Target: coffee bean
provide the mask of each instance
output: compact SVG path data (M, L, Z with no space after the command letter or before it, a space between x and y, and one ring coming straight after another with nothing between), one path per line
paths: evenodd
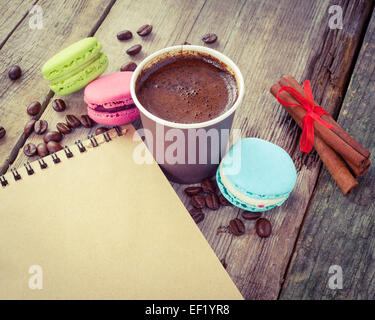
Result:
M215 185L212 180L208 179L206 179L201 182L201 186L203 190L203 192L208 193L214 193L216 188L215 189Z
M213 33L208 33L210 34L205 34L202 39L206 44L210 44L216 42L217 38L217 35Z
M184 189L185 193L189 196L191 196L198 195L201 191L202 193L202 188L200 187L192 186L194 187L188 187Z
M131 31L127 30L122 30L124 31L120 31L117 35L117 39L121 41L128 40L132 38L132 36L133 36Z
M146 36L151 33L153 28L152 25L149 25L148 24L141 26L137 31L137 33L138 35L143 37Z
M36 120L32 119L30 120L29 120L26 124L24 128L24 133L27 138L34 130L34 126L36 122Z
M256 233L257 233L259 237L265 238L270 236L272 231L272 227L270 221L264 218L261 218L256 221Z
M200 208L201 209L205 207L205 200L204 196L198 195L194 195L196 196L193 196L191 200L191 204L196 208Z
M37 152L40 157L44 157L48 155L49 153L47 146L47 144L43 142L43 143L38 144L37 147Z
M22 74L22 71L20 67L16 65L14 66L12 66L8 73L9 78L12 80L16 80L20 78Z
M93 126L93 122L89 116L87 115L82 115L80 118L80 120L82 124L85 128L91 128Z
M29 157L36 155L37 151L37 150L36 146L32 143L29 143L25 145L23 149L24 154Z
M27 112L30 116L34 116L38 114L39 113L41 108L41 104L37 101L33 102L27 107Z
M0 126L0 139L2 139L6 134L6 129L5 131L4 127Z
M206 205L209 209L214 210L218 210L220 206L219 200L218 196L214 193L210 193L206 195L205 199Z
M60 99L55 99L52 103L52 108L57 112L61 112L65 110L66 108L66 104L64 100Z
M135 45L126 50L126 52L127 54L133 56L131 55L135 55L137 54L141 51L142 47L140 44L136 44L138 45Z
M242 218L246 220L255 220L259 219L262 215L262 213L260 212L255 212L246 211L242 212Z
M108 131L108 129L104 127L100 127L96 129L95 134L98 135L103 133L107 131Z
M223 206L232 206L232 204L226 199L224 195L220 193L218 197L219 199L220 204Z
M232 234L236 236L240 236L244 234L245 232L245 227L243 223L240 219L236 218L232 220L231 220L229 224L229 228Z
M71 133L72 129L65 123L57 123L56 127L58 131L62 134L66 134L64 135Z
M34 125L34 129L35 133L40 135L45 133L48 127L48 125L47 121L43 120L37 120Z
M195 222L197 224L202 221L203 221L205 216L201 209L197 208L193 208L189 210L189 212L191 216Z
M47 148L50 154L51 153L56 152L60 150L62 150L62 148L61 144L55 141L49 141L47 144Z
M61 141L63 137L61 133L57 131L50 131L46 133L43 138L44 142L47 143L50 141L60 142Z
M66 121L68 125L72 128L76 128L80 126L81 126L81 122L80 121L76 116L69 114L70 115L66 115Z
M133 71L137 68L137 64L133 62L128 62L130 63L127 63L121 66L120 71L124 72L125 71Z
M185 45L190 45L192 44L186 41L182 44Z

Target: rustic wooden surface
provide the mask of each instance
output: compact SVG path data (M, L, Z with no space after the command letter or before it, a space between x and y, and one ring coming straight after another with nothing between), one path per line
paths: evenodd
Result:
M227 55L239 65L245 79L247 91L243 102L235 117L233 127L242 129L243 136L253 136L269 140L286 149L292 156L298 171L297 185L290 198L283 206L265 214L273 223L273 233L270 238L261 240L255 235L254 224L246 222L247 234L237 239L226 233L215 234L218 227L227 225L230 220L241 213L238 209L225 207L216 212L207 212L206 218L200 225L201 230L218 256L227 266L227 270L246 299L276 299L284 282L297 239L319 174L320 162L314 153L308 156L300 154L298 147L300 132L296 126L268 92L270 86L283 74L290 73L300 80L308 77L313 80L316 98L333 113L338 114L366 23L371 11L372 1L333 1L325 0L313 1L223 1L207 0L185 1L181 0L155 1L122 0L112 1L61 1L54 3L39 0L38 4L45 10L45 26L43 30L30 32L27 17L20 23L0 50L3 63L0 81L0 124L8 130L7 138L0 142L0 162L5 172L10 162L15 167L22 165L27 159L19 150L26 140L21 135L25 121L29 118L24 110L30 101L37 100L43 102L43 111L39 117L48 121L51 129L69 113L78 115L86 113L81 91L63 98L68 104L68 110L61 114L54 112L50 106L54 97L40 73L41 66L46 59L68 44L91 33L99 39L110 59L110 64L106 73L118 70L123 63L131 60L124 52L131 45L141 43L143 47L142 53L133 60L139 62L146 56L158 49L188 41L193 44L201 44L201 36L210 31L219 35L219 42L211 46ZM328 26L328 9L331 4L340 4L344 10L344 30L330 30ZM12 83L6 77L6 68L16 62L27 71L22 80ZM78 129L64 139L63 144L71 144L74 140L84 138L95 129ZM154 25L154 31L147 39L141 39L135 33L136 29L145 22ZM131 29L135 36L130 42L118 42L115 35L122 29ZM172 184L188 209L189 201L183 193L184 186ZM27 142L40 142L42 137L32 135ZM295 298L303 297L303 287ZM330 180L326 182L333 189L334 183ZM347 255L352 254L349 247Z
M355 189L348 197L342 197L340 191L333 182L327 170L323 169L319 179L310 209L305 221L288 276L280 297L284 299L368 299L373 300L375 296L375 262L374 258L375 246L374 230L375 224L375 190L374 186L375 172L373 167L367 175L360 180L360 188ZM375 122L375 14L373 14L349 87L345 97L338 121L349 133L358 138L360 142L368 147L372 154L371 159L374 163L375 143L374 138ZM335 274L328 272L331 265L337 265L342 268L343 276L343 289L332 290L328 285L329 278Z

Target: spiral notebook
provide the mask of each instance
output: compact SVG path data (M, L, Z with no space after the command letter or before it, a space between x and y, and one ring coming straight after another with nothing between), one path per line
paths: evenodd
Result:
M151 157L141 140L133 141L134 127L127 125L88 139L37 161L29 163L17 170L13 169L1 178L0 197L1 208L0 227L0 299L242 299L241 295L158 166L153 160L148 164L137 164L134 154L143 154L147 157Z

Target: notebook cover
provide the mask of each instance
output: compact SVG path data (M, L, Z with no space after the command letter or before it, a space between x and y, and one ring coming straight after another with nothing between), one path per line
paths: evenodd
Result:
M147 157L151 157L141 141L133 141L134 127L124 126L126 133L118 138L113 129L110 134L113 140L105 142L103 136L98 136L99 146L80 153L76 144L70 148L74 156L68 160L63 150L57 153L62 162L54 164L50 155L44 159L49 168L42 170L37 162L31 164L35 173L29 177L23 167L19 171L23 179L15 182L11 174L7 174L8 186L0 188L1 215L0 222L0 299L242 299L241 295L187 211L155 162L151 159L151 164L137 164L134 160L134 151ZM88 141L84 143L88 148L92 144Z

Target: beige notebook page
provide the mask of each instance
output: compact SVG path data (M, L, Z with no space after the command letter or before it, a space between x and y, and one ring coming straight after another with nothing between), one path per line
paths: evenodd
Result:
M159 168L155 163L139 165L133 159L133 150L139 143L132 140L134 128L126 125L127 133L120 138L111 130L112 141L105 143L102 135L98 139L101 145L80 154L76 145L71 147L74 157L68 160L63 151L57 153L62 162L55 165L50 157L45 158L49 168L42 170L37 162L32 163L35 174L28 177L25 170L20 170L23 179L17 182L8 174L9 185L0 190L1 215L0 224L0 299L24 298L29 299L242 299L241 295ZM41 285L29 272L31 266L40 266L42 271L42 289L30 289L29 282Z

